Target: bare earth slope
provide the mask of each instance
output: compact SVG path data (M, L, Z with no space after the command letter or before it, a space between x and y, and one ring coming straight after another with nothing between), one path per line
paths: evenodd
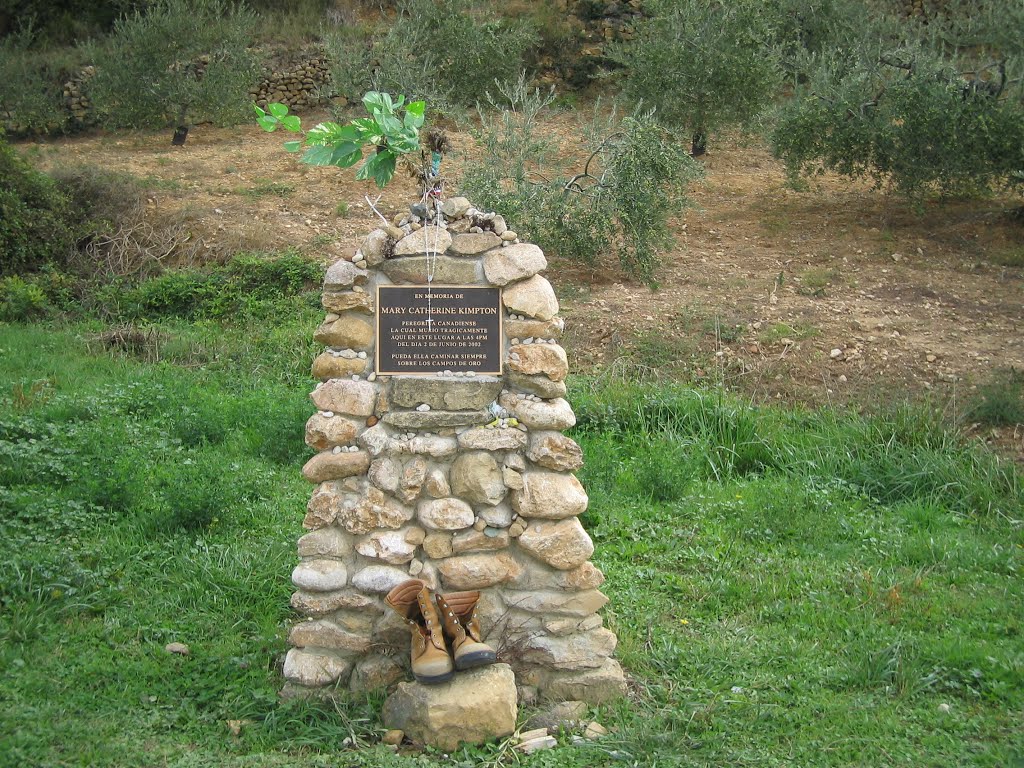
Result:
M826 175L799 193L786 188L783 168L762 146L723 139L704 160L706 178L692 190L696 206L679 215L677 246L666 258L654 292L609 269L593 275L559 262L549 273L563 301L568 327L567 346L578 371L661 372L722 379L758 399L875 402L932 394L944 407L955 408L998 370L1024 369L1024 226L1004 213L1015 200L933 203L917 214L904 202L863 185ZM193 130L185 147L170 147L168 134L125 134L67 139L39 147L39 159L44 167L86 163L126 170L149 180L151 216L186 208L206 252L216 259L238 249L271 250L292 244L328 262L353 249L378 220L363 198L379 195L372 185L353 181L351 171L305 168L279 148L284 137L265 133L252 125L229 130L202 126ZM404 179L390 187L377 206L389 217L408 204L416 190ZM550 132L571 155L574 130L563 120L550 123ZM1021 435L1011 431L998 437L1020 449ZM472 146L467 134L453 134L456 148Z

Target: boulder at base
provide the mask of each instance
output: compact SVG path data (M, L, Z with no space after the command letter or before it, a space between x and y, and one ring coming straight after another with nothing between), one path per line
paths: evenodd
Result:
M514 674L508 664L496 664L478 669L457 673L453 680L445 684L425 686L417 682L401 683L384 704L382 717L386 729L401 729L410 740L448 751L456 749L460 742L478 744L513 734L517 716L517 694Z

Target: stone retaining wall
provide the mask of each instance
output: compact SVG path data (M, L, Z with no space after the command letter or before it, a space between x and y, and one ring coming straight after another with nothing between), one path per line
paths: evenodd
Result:
M304 474L315 486L303 525L310 531L299 540L292 607L305 618L292 628L284 672L290 693L321 693L341 687L358 691L388 686L409 676L409 629L381 600L394 585L415 576L440 592L482 589L480 615L487 640L514 669L521 701L540 698L602 702L624 694L624 673L612 656L617 641L598 613L608 600L599 590L605 576L590 561L594 545L578 519L587 507L587 494L574 474L584 462L579 446L561 432L575 424L573 409L564 398L568 361L558 341L564 328L554 290L541 274L547 262L538 246L519 241L500 215L479 213L462 197L445 202L441 224L406 216L369 234L353 257L336 262L327 272L322 300L328 315L313 337L327 348L313 362L313 375L322 381L310 395L318 411L307 421L306 442L319 452L304 465ZM377 285L425 285L427 262L436 248L433 285L498 286L503 290L503 374L495 377L454 370L419 376L377 376L374 366L374 304Z

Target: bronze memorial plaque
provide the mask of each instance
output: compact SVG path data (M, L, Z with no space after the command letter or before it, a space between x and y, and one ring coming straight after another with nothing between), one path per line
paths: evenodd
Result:
M499 375L502 370L502 312L500 288L445 286L402 286L382 285L377 288L377 329L376 370L379 375L432 374L448 371Z

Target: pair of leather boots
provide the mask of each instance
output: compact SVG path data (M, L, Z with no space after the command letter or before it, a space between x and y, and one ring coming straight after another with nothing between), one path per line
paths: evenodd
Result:
M385 603L399 614L411 628L411 658L413 675L420 683L429 685L446 682L452 678L455 670L466 670L495 663L496 652L482 641L480 624L476 614L476 608L480 595L479 591L456 592L443 595L433 593L421 579L410 579L394 587L385 598Z

